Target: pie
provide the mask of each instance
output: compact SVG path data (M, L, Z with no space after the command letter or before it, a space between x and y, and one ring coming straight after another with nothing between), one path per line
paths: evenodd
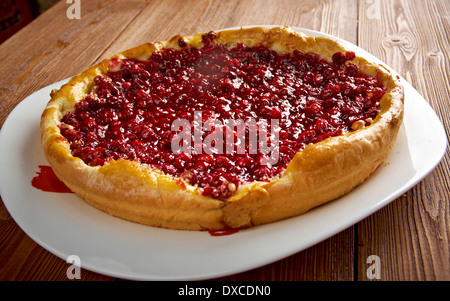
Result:
M365 181L386 158L392 148L403 119L403 90L398 76L394 75L385 67L358 56L330 38L308 36L289 27L256 27L210 32L189 36L178 35L164 42L148 43L113 56L77 75L59 89L52 91L50 100L41 117L41 141L46 158L57 176L74 192L93 206L119 218L151 226L187 230L207 230L250 227L300 215L315 207L343 196Z

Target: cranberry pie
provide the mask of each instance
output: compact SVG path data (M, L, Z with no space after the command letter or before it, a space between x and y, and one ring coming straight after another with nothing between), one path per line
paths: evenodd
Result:
M176 36L167 41L142 45L114 56L74 77L58 91L52 91L51 99L41 117L41 139L45 155L55 173L70 189L95 207L120 218L148 225L174 229L197 230L249 227L298 215L347 193L367 179L386 158L394 143L403 118L403 90L397 77L384 67L357 56L333 40L325 37L311 37L287 27L256 28L211 32L190 36Z

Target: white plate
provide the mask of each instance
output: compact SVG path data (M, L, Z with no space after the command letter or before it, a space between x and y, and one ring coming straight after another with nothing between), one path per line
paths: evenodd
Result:
M64 260L70 255L79 255L82 268L106 275L131 280L203 280L238 273L271 263L296 253L322 241L358 222L383 207L422 180L442 160L446 147L446 134L440 121L428 104L410 84L402 80L405 90L405 118L394 147L386 162L365 183L344 197L313 210L303 215L274 223L243 230L231 235L214 237L207 232L194 232L162 229L144 226L112 217L92 207L74 194L50 193L35 189L30 184L40 165L48 165L41 148L39 138L39 122L41 113L49 99L50 90L61 86L66 80L39 90L22 101L11 113L4 124L0 134L0 190L2 199L10 214L27 235L47 250ZM338 39L341 43L358 54L378 60L354 45ZM310 35L324 35L310 30L299 29Z

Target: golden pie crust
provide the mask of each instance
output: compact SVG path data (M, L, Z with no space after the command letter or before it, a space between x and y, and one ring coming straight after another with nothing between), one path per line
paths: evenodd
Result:
M398 77L393 75L387 68L357 56L351 62L359 66L361 72L376 77L382 81L387 91L380 101L379 113L370 125L340 136L332 137L315 144L310 144L296 154L283 174L270 182L254 182L240 186L234 195L225 201L202 195L197 188L137 162L120 159L101 166L88 166L80 159L72 156L67 140L62 136L58 127L62 118L66 112L74 110L74 105L89 94L94 84L94 78L115 67L110 58L74 77L57 91L52 91L51 99L44 111L41 120L41 141L46 158L57 176L74 192L95 207L119 218L147 225L173 229L194 230L219 229L247 227L268 223L299 215L313 208L344 195L366 180L385 159L392 148L403 119L403 90ZM280 53L291 53L295 50L316 53L330 61L333 54L339 51L345 52L344 47L335 41L325 37L311 37L287 27L277 27L269 28L257 27L253 28L221 31L213 43L227 44L231 48L239 42L250 46L261 44ZM152 53L165 48L181 49L177 41L182 37L189 47L202 48L202 34L190 36L176 36L167 41L142 45L113 56L127 58L148 59Z

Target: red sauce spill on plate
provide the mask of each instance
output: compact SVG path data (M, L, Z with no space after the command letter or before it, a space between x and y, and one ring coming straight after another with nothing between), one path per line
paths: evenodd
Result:
M49 192L68 193L73 193L63 182L58 179L53 170L50 166L40 165L40 170L35 177L31 181L32 186L43 191Z
M208 230L209 234L212 236L221 236L230 235L238 232L240 230L236 229L224 229L222 230Z

